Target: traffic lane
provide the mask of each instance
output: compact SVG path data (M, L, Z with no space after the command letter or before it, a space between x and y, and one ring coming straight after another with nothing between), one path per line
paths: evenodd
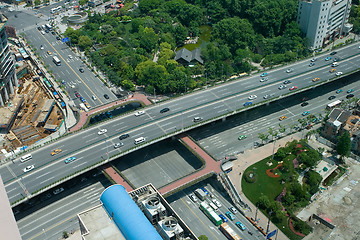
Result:
M17 179L17 180L5 186L5 187L10 204L17 200L22 198L26 196L26 194L24 190L20 184L19 185L20 179Z
M17 221L20 233L23 239L28 239L35 237L34 239L43 239L43 228L46 233L46 235L49 239L51 235L58 235L64 230L56 226L65 220L74 217L76 220L76 214L99 204L100 203L99 198L102 192L105 188L101 182L96 182L91 184L87 184L84 188L69 195L65 196L68 191L66 190L62 193L59 194L60 198L54 202L49 203L44 207L27 215L27 216ZM72 225L74 229L78 229L79 227L78 221L74 221ZM59 195L54 195L48 200L50 201Z
M180 192L176 194L176 200L169 202L171 206L186 224L193 231L196 236L205 235L210 239L223 240L228 239L219 231L217 226L213 224L199 208L199 205L192 202L188 197L186 190Z

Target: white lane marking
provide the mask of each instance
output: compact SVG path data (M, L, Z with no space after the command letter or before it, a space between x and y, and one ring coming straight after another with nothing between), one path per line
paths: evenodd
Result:
M40 184L42 184L50 180L55 178L56 177L52 177L47 179L46 180L39 183Z
M51 172L47 172L47 173L41 175L35 178L37 179L42 177L50 173Z
M86 164L87 164L87 162L83 162L79 164L71 168L73 168L73 169L83 165Z

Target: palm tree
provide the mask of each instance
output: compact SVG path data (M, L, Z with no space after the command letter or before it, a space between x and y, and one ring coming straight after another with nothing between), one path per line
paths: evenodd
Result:
M267 134L259 133L258 136L261 140L262 142L263 145L263 142L268 140L269 136L269 134Z
M268 133L272 136L272 140L273 140L275 139L273 138L278 136L278 132L272 128L270 126L269 129Z
M283 124L282 126L279 122L279 131L278 129L279 133L283 134L286 130L286 128Z

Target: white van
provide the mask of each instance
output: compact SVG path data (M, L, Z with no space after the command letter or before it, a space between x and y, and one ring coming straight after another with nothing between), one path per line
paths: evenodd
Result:
M21 162L25 162L31 159L32 159L32 155L31 154L27 154L27 155L22 156L20 159Z
M139 144L143 142L145 142L145 138L144 137L140 137L136 139L135 138L134 143L135 145Z
M332 67L335 67L339 65L337 62L333 62L335 63L332 63Z
M214 211L218 210L218 208L213 202L209 202L209 204L214 210Z

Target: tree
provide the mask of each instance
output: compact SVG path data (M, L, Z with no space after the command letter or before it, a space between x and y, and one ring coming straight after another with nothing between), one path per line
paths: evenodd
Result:
M39 0L35 0L34 2L35 6L39 6L41 3L41 1Z
M344 133L340 136L338 138L336 149L337 152L340 156L340 160L343 164L344 161L343 158L346 157L348 157L350 155L351 147L351 142L350 135L348 131L344 131Z
M146 28L140 27L139 32L139 40L140 46L146 50L147 52L151 52L155 48L158 41L158 35L154 32L155 31L151 28L144 27Z
M284 125L279 124L279 131L282 135L286 130L286 129Z
M311 195L315 194L318 190L318 188L322 180L322 176L318 173L316 171L310 170L304 174L306 181L306 182L309 186L309 191Z
M262 209L266 209L269 208L270 204L270 201L268 197L269 196L263 195L259 197L257 204L258 207Z
M267 134L259 133L258 136L262 141L262 145L263 143L263 142L268 140L269 136L269 134Z
M87 36L82 35L82 36L79 37L78 44L81 49L86 49L92 46L92 44L93 44L91 39Z
M273 138L278 136L278 132L272 128L270 126L268 132L272 137L272 141L273 140L275 139Z
M197 238L200 240L208 240L208 237L204 235L201 235Z
M79 5L83 6L87 4L89 1L90 0L79 0Z

